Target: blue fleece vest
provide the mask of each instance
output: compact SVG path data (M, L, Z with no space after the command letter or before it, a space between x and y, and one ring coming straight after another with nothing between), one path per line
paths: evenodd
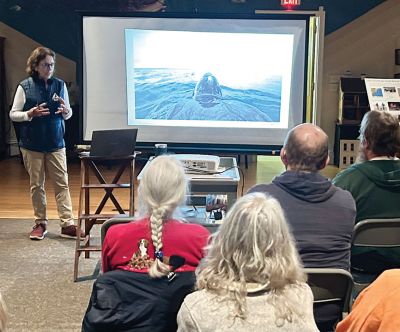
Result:
M51 152L65 147L64 137L65 129L65 124L62 114L54 114L61 103L52 99L55 92L58 96L64 96L64 82L56 78L52 78L47 81L48 85L46 89L45 81L35 76L23 80L20 84L25 91L26 101L22 111L27 111L33 107L42 103L48 103L45 107L49 108L50 115L39 117L35 117L30 121L25 121L20 124L20 146L29 150L41 152Z

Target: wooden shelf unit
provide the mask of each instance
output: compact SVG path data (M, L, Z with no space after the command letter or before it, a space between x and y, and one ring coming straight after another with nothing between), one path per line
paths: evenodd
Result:
M370 110L367 93L364 81L360 78L355 78L341 77L340 79L339 94L339 107L338 124L360 124L361 121L365 113Z
M346 168L355 162L358 154L358 140L360 123L365 113L370 110L367 91L366 89L364 80L360 77L356 78L350 77L340 77L339 93L338 120L335 129L334 162L334 164L341 168Z

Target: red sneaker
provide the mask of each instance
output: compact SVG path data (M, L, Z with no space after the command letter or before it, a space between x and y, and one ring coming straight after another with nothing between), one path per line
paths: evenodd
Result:
M46 225L47 224L41 223L34 225L33 228L33 229L30 234L30 239L35 240L40 240L44 239L45 235L47 234Z
M66 238L71 238L76 239L77 237L77 233L81 234L80 235L81 240L83 240L85 237L84 233L82 230L78 230L77 226L75 225L69 225L71 226L62 227L61 230L61 237Z

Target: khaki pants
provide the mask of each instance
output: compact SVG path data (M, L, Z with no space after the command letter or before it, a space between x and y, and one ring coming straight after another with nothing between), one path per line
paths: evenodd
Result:
M30 190L36 223L47 223L47 216L46 207L47 205L45 187L45 176L48 175L52 181L54 189L60 223L61 227L65 227L74 224L71 199L69 190L65 148L46 153L33 151L21 148L21 152L23 157L25 167L30 177Z

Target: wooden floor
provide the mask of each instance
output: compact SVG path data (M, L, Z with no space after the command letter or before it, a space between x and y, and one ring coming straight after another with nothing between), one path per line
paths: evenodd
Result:
M0 218L33 218L32 207L29 192L29 181L28 176L18 157L12 158L0 161ZM267 156L250 157L249 167L246 169L244 165L240 165L244 175L238 187L238 196L242 196L242 186L244 194L252 186L257 183L270 182L272 178L282 172L284 169L279 157ZM79 161L74 161L69 163L69 181L75 218L78 214L79 189L80 185L80 166ZM47 180L46 186L48 209L48 219L58 219L53 191L50 179ZM123 208L127 208L129 199L129 191L126 189L115 189L114 193ZM91 203L94 208L101 200L104 193L103 189L91 190ZM332 177L338 172L337 168L333 166L329 166L323 173L326 177ZM106 176L108 180L114 175L115 170L104 167L101 172ZM115 212L114 207L111 203L108 203L103 212ZM137 165L136 172L140 171L141 165Z

